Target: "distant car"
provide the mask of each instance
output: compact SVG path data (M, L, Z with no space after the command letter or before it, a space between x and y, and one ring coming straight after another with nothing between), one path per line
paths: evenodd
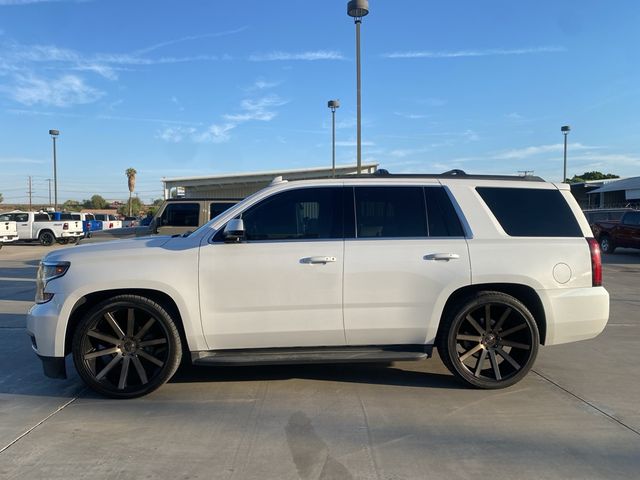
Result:
M619 247L640 249L640 210L631 210L624 213L620 220L597 222L591 225L594 236L598 241L602 252L607 254L614 253L615 249Z
M132 216L125 216L122 221L122 226L123 228L130 227L134 227L139 225L139 222L137 218Z
M609 208L605 209L585 209L583 212L590 226L598 222L604 222L619 221L625 213L629 211L633 211L633 208Z

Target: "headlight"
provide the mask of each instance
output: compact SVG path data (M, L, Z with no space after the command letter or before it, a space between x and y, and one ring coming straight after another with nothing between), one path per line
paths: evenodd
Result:
M49 281L62 276L67 272L70 266L70 262L56 262L42 261L39 266L36 282L37 285L35 301L39 304L45 303L49 301L53 298L53 294L44 292Z

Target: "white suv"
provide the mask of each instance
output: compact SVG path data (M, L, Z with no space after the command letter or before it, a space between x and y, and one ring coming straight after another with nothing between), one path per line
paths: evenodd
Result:
M102 394L122 398L141 396L159 387L173 375L185 354L198 366L398 361L428 358L435 345L448 369L466 384L482 388L500 388L512 385L524 377L535 360L539 344L549 345L594 338L605 328L609 312L609 295L602 285L599 248L567 185L548 183L536 178L474 176L455 171L440 175L420 176L386 175L275 183L237 204L191 234L171 237L148 237L82 246L51 252L43 259L38 274L36 303L28 314L28 332L48 376L65 377L64 356L72 354L78 373L89 386Z

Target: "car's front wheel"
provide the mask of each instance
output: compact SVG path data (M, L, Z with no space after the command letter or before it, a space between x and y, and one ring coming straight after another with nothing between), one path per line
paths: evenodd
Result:
M74 363L79 374L86 384L99 393L116 398L131 398L148 394L159 387L171 378L179 366L182 355L182 349L180 337L175 321L163 306L147 298L136 295L119 295L103 302L92 308L80 322L74 334L72 347Z
M524 304L512 296L499 292L479 292L458 303L443 320L438 338L437 348L444 363L453 374L467 384L477 388L490 389L502 388L515 384L525 376L532 366L536 357L539 345L539 332L534 318Z

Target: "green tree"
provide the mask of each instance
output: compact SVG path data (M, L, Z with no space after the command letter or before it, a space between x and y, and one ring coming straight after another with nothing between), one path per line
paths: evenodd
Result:
M619 176L614 174L609 173L605 174L601 172L597 171L584 172L584 173L580 175L575 175L570 179L565 180L569 183L580 183L585 181L596 180L612 179L619 178Z
M118 214L126 216L136 216L145 208L144 205L138 197L132 197L127 205L123 205L118 208ZM128 211L132 213L132 215L128 215Z
M126 168L125 174L128 180L129 198L129 216L133 215L132 214L132 195L134 191L135 187L135 183L137 171L133 168Z
M68 200L63 203L62 208L63 211L78 211L83 207L82 203L76 200Z
M92 196L90 200L83 200L83 207L87 209L106 209L109 205L107 201L100 195L97 194Z

